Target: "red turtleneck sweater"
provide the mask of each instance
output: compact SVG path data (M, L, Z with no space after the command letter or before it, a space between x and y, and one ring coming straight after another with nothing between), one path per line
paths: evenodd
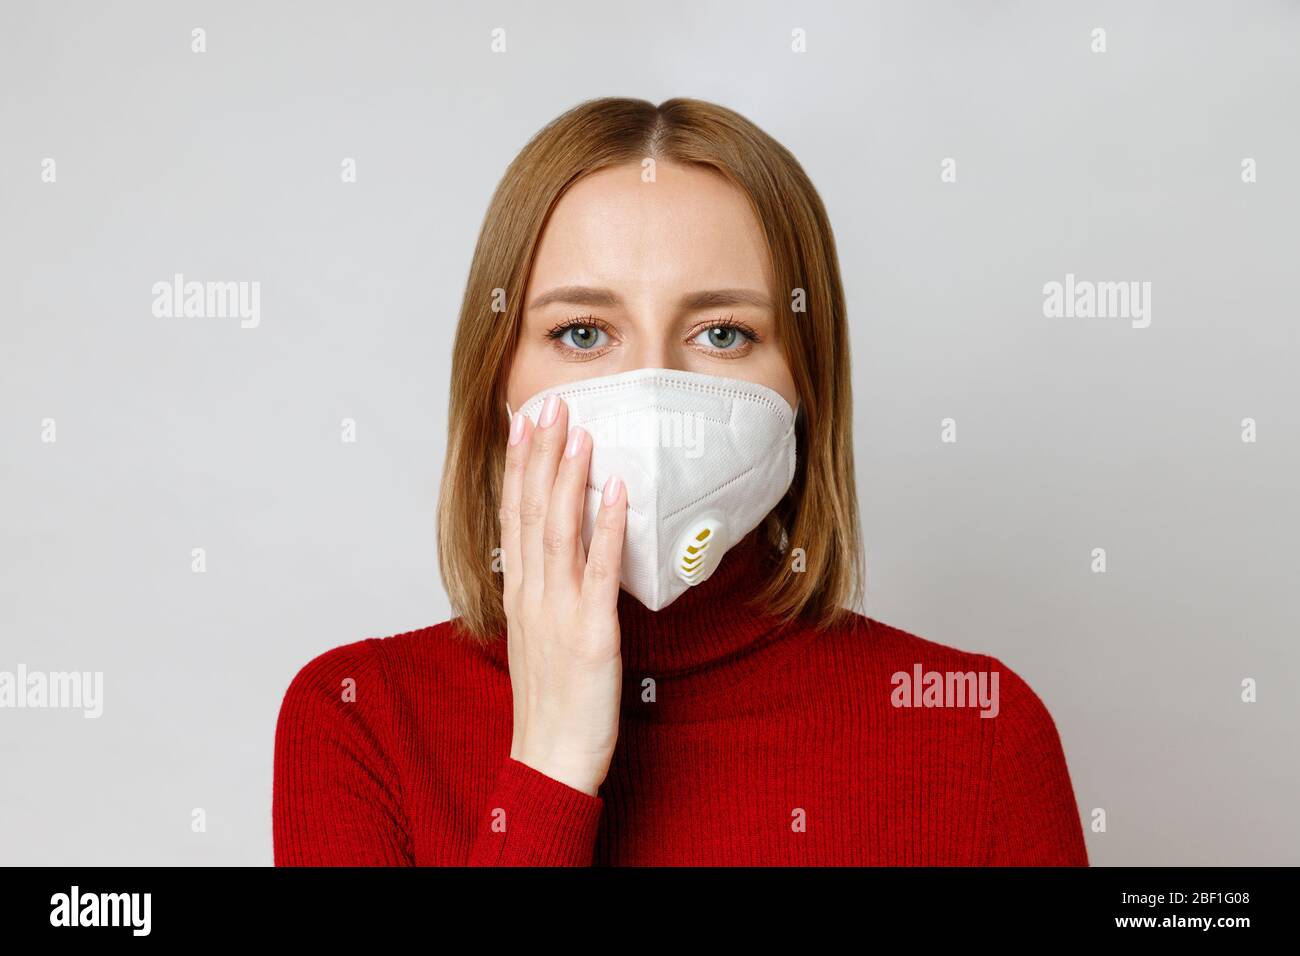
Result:
M620 592L624 684L619 738L608 776L594 797L510 758L512 704L504 638L484 647L454 636L447 623L386 638L369 638L326 651L308 662L289 683L275 737L273 820L275 865L1088 865L1082 827L1057 729L1043 702L1021 678L995 658L931 642L860 615L831 630L779 629L733 600L762 569L756 534L726 554L715 574L656 614ZM986 673L986 706L973 694L964 706L937 706L951 682L906 687L918 672Z

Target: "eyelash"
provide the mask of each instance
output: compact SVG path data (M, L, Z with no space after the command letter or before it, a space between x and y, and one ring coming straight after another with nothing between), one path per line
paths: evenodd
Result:
M560 347L560 340L568 329L576 327L590 327L598 329L612 336L612 332L606 323L592 315L572 317L554 325L546 333L546 337ZM733 316L729 315L700 326L691 338L695 337L701 332L717 328L734 328L753 344L762 340L756 331L745 323L735 320ZM567 351L581 353L585 350L568 347ZM719 353L733 350L713 349ZM593 350L599 355L602 351Z

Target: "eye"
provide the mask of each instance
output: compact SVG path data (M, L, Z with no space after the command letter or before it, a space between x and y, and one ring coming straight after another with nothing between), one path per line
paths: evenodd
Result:
M583 350L595 348L598 344L602 344L600 339L605 333L593 326L573 325L565 329L561 337L566 343Z
M609 343L609 333L598 325L593 317L578 317L563 322L549 329L545 335L555 343L556 348L563 352L595 352Z
M737 328L728 326L715 326L701 333L701 337L706 337L707 341L699 344L707 344L715 348L725 350L732 348L738 340L742 338Z
M740 354L748 351L751 344L759 340L758 334L743 324L729 317L717 321L703 328L691 338L692 343L710 351Z

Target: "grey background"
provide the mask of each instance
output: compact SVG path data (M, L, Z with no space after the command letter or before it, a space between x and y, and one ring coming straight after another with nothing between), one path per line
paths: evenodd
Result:
M15 864L270 864L273 733L282 693L301 664L331 646L427 626L450 616L435 564L434 510L444 447L450 342L474 240L491 192L511 157L546 120L593 95L701 96L743 112L794 151L829 205L852 321L856 447L873 616L933 641L998 655L1044 697L1062 736L1081 813L1106 808L1108 832L1086 834L1094 865L1300 863L1296 605L1300 389L1297 385L1296 225L1300 204L1300 6L1294 3L567 3L7 3L0 5L0 495L0 669L104 671L105 714L0 709L0 862ZM1042 285L1065 277L1153 282L1152 324L1042 317ZM262 323L152 317L152 284L172 276L262 283ZM1242 677L1259 680L1259 703L1239 702ZM957 419L958 444L939 442L940 419ZM1108 549L1109 573L1090 572L1091 548ZM491 28L507 29L508 53L489 53ZM958 183L939 182L942 158L958 159ZM357 158L358 183L340 183L342 158ZM340 442L341 418L358 420L358 443ZM1241 158L1257 159L1259 182L1240 182ZM793 27L808 30L808 53L789 51ZM1108 53L1090 53L1092 28L1107 29ZM1259 421L1258 444L1239 440L1245 416ZM207 548L208 573L190 572L193 547ZM207 53L189 52L194 26L208 30ZM208 832L190 833L191 808L207 810ZM42 158L57 160L57 184L40 182ZM39 441L45 417L58 420L57 444Z

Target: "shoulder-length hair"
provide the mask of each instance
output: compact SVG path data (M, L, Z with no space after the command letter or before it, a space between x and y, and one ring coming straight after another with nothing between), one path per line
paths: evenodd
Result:
M633 98L599 98L579 104L540 129L511 163L491 199L476 245L461 308L452 356L448 440L438 513L439 565L459 629L482 642L504 631L503 582L494 556L499 540L498 517L506 441L505 390L535 250L551 210L567 189L583 176L609 166L650 159L705 166L723 175L747 195L766 236L778 300L777 330L799 397L797 469L790 490L760 526L764 540L784 558L748 601L787 624L799 618L821 628L839 621L846 608L857 610L863 597L864 579L852 451L852 411L847 319L833 234L821 199L792 153L735 111L696 99L674 98L659 105Z

